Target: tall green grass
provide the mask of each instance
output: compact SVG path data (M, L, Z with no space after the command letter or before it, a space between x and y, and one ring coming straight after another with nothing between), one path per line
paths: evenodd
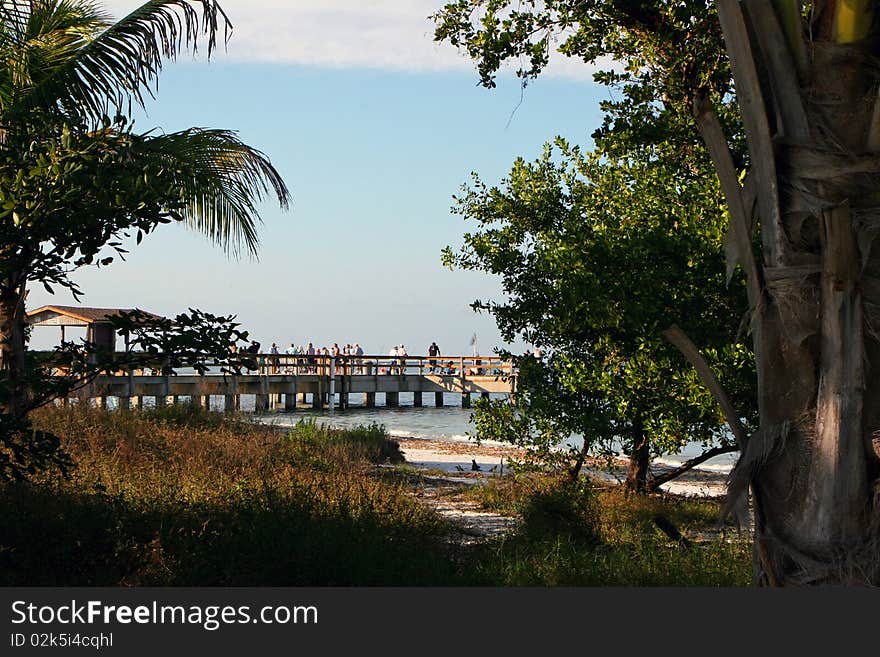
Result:
M377 427L343 433L305 424L285 435L266 427L185 406L146 412L105 412L86 408L46 409L35 418L38 424L57 433L77 464L69 481L52 475L31 484L7 484L0 490L0 511L6 519L0 549L0 585L416 585L459 582L448 558L447 523L407 494L404 485L369 476L369 466L395 451Z

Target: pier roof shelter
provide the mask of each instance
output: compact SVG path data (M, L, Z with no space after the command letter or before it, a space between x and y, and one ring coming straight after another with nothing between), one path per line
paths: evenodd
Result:
M116 335L109 318L136 310L131 308L101 308L73 306L47 305L27 313L26 323L33 326L58 326L61 330L61 340L65 341L65 327L87 327L86 340L99 348L115 352ZM141 310L147 317L147 322L153 319L162 320L161 316Z

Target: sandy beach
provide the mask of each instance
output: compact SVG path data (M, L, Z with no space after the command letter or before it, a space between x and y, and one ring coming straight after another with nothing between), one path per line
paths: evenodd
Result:
M408 437L394 439L399 444L407 463L419 469L443 473L446 478L465 483L477 483L484 478L500 475L507 471L509 459L523 457L524 451L519 448L494 444L476 444L471 442L447 441ZM695 468L675 480L661 486L662 491L673 494L689 496L723 496L726 492L727 471ZM620 459L610 469L596 461L588 465L587 471L590 475L611 483L621 483L625 477L626 460ZM670 466L654 463L651 470L660 471Z

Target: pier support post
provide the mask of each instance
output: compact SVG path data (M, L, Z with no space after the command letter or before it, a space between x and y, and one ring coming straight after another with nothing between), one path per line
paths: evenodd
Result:
M438 407L443 407L444 405L444 393L442 392L436 392L434 393L435 397L435 406Z
M260 393L255 395L255 412L264 412L269 410L271 400L271 396L269 392L268 375L260 375Z
M165 407L167 404L167 396L165 395L157 395L155 398L155 406L158 407Z
M143 409L144 407L144 396L142 395L138 395L134 398L137 408L139 409Z
M471 408L471 394L467 392L463 392L461 399L461 408Z
M129 410L131 407L131 397L124 396L118 398L119 408Z
M399 392L385 392L385 407L399 407Z
M233 374L228 381L224 397L224 412L231 412L240 410L240 395L238 392L238 378Z
M295 377L291 384L291 388L284 396L284 407L286 411L295 411L297 407L297 380Z
M413 392L413 401L414 407L423 407L423 396L422 392Z
M335 410L336 382L336 359L331 357L330 361L329 378L327 399L329 408L329 413L333 414Z
M363 399L363 403L366 408L375 408L376 392L365 392Z

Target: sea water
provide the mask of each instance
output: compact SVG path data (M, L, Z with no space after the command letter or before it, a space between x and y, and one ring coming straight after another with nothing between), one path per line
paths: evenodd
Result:
M475 440L476 429L473 423L473 409L461 408L459 395L445 394L446 405L439 407L433 406L434 394L423 394L424 406L414 407L412 393L401 393L399 407L385 407L381 405L381 395L377 395L377 406L373 408L352 404L348 409L342 410L337 407L334 411L302 408L294 412L275 410L261 416L262 421L279 426L292 426L303 420L312 420L319 424L341 428L349 428L361 425L377 424L383 426L391 437L409 437L458 442L466 442ZM655 459L655 463L676 466L702 453L704 449L700 442L687 443L680 453ZM737 458L739 453L729 453L711 458L700 465L701 470L729 471ZM566 443L578 446L582 444L582 438L573 435ZM359 399L361 395L352 395L351 400ZM246 402L243 396L242 404L244 410ZM492 398L504 396L492 394Z

